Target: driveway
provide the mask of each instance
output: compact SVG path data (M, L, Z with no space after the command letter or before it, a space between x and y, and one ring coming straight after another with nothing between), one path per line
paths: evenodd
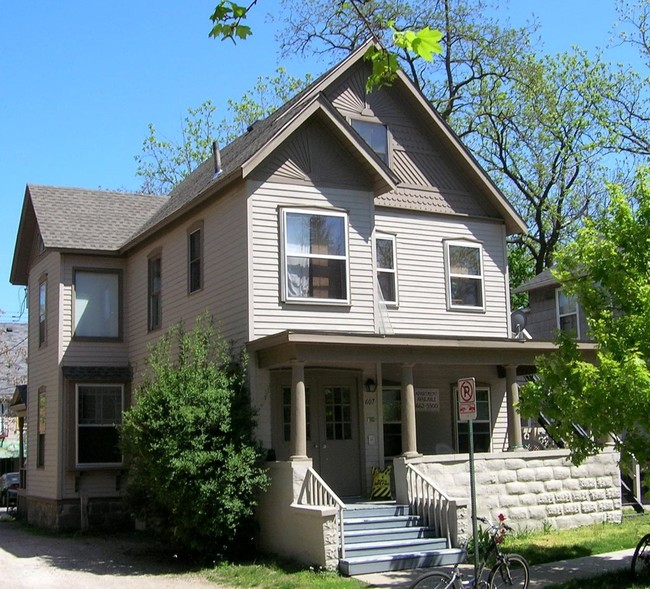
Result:
M28 532L12 521L6 521L4 509L0 513L0 570L2 574L2 586L14 589L161 589L223 589L195 574L184 571L182 566L152 550L149 545L133 537L108 538L84 536L72 537L59 537Z

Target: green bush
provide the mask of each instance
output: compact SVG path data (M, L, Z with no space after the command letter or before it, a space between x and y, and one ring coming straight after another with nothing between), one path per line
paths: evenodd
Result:
M249 549L253 534L253 519L257 496L267 483L267 476L259 461L260 451L253 441L254 422L245 383L246 362L244 356L235 363L230 348L217 332L209 316L198 318L193 331L185 331L182 324L172 327L149 351L147 377L137 389L133 406L125 413L122 442L129 469L127 499L136 515L157 523L176 549L195 556L213 559L226 555L233 556L233 549Z

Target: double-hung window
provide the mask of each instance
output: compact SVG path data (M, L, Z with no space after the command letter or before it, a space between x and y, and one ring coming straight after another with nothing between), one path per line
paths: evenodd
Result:
M389 164L389 150L388 131L387 126L379 122L357 119L351 119L350 122L351 125L374 151L384 163Z
M577 338L581 337L580 336L577 299L575 297L569 296L561 289L556 289L556 302L558 329L563 332L571 334Z
M283 209L281 215L282 246L283 250L282 289L282 297L285 302L324 302L349 303L348 270L348 221L346 212L330 211L316 211L292 209Z
M75 269L74 274L75 298L75 310L74 333L77 338L116 339L121 338L121 272L114 270L97 270Z
M377 280L382 301L387 304L393 305L397 305L397 277L396 260L395 237L391 235L377 234L375 241L375 245L377 276Z
M449 309L470 310L484 310L484 288L482 254L482 245L477 243L460 241L445 241L445 252L447 279L447 293L448 305Z
M76 384L77 432L76 457L77 465L103 464L122 464L122 456L119 444L119 428L122 423L122 416L124 408L124 387L120 384Z
M161 256L158 254L148 259L148 330L151 331L160 328L162 323L162 307L161 284Z
M491 429L490 388L486 387L477 386L475 391L477 416L473 421L474 449L477 452L491 452ZM461 421L458 416L458 406L456 412L457 449L459 453L469 453L469 426L467 421ZM454 398L458 399L458 393L457 388L454 388Z
M201 227L191 230L188 234L188 291L190 294L199 290L202 288L203 246L203 233Z

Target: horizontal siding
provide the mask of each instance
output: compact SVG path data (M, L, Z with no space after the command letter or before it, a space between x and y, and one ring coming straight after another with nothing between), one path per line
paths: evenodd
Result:
M36 260L30 271L28 281L28 309L30 309L28 328L28 373L29 391L27 411L27 423L34 427L27 427L27 446L30 450L27 454L27 467L30 473L27 480L29 494L38 497L56 499L58 495L61 456L57 444L61 429L62 396L59 365L60 345L58 334L60 322L59 310L60 306L60 272L61 258L57 252L49 252ZM46 422L44 467L37 468L38 402L38 392L41 387L45 387L46 395ZM39 346L39 321L38 314L39 279L47 273L47 340L45 346Z
M246 201L242 194L234 193L223 197L165 233L162 237L139 250L129 258L127 268L127 313L126 332L129 343L129 357L137 373L143 369L148 346L160 337L169 327L183 320L190 327L195 318L208 310L219 326L223 336L237 345L244 343L247 335L247 266ZM162 329L149 333L147 327L147 266L149 254L160 250L162 265ZM187 249L188 229L200 220L203 224L203 289L189 295L187 289Z
M477 221L465 218L382 209L376 212L376 228L378 232L395 234L396 242L399 308L388 308L388 315L393 331L397 334L410 334L461 337L508 337L507 321L509 308L506 293L506 276L505 239L503 226L497 223ZM483 244L484 283L486 311L482 312L448 311L445 286L444 240L475 239Z
M252 339L291 329L309 329L366 333L374 331L371 229L372 195L367 192L317 188L304 186L267 183L258 187L249 199L251 234L252 275L251 280L253 326ZM281 206L310 207L325 207L348 210L349 214L349 269L351 302L350 306L324 305L283 304L280 299L280 255L279 210Z

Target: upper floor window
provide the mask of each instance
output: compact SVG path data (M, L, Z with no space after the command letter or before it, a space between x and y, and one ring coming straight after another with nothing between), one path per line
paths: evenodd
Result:
M377 234L375 241L375 246L377 273L377 279L379 286L381 296L384 303L397 305L397 281L396 262L395 237L390 235Z
M37 407L37 441L36 464L39 468L45 466L45 445L46 423L46 403L47 399L46 392L46 387L43 386L38 388Z
M561 289L557 289L556 292L557 319L558 327L560 331L572 334L579 339L580 336L579 330L578 307L576 297L569 296Z
M47 278L43 278L39 283L38 298L39 296L39 347L45 344L47 339Z
M445 246L445 252L447 276L447 290L448 304L450 309L484 310L484 302L483 270L482 259L482 246L475 243L446 241Z
M322 212L284 209L282 213L283 272L282 281L282 296L284 301L293 302L348 302L348 259L347 214L343 212Z
M159 254L149 258L148 263L148 327L149 331L160 328L162 323L161 277L161 255Z
M188 291L190 294L201 289L202 285L203 248L203 233L201 227L191 230L188 234Z
M77 384L76 388L77 400L77 449L76 460L77 464L122 464L122 456L119 444L119 428L122 423L122 415L124 408L124 387L120 384Z
M75 337L86 338L117 339L121 337L121 274L119 270L75 270L74 274L75 292Z
M350 122L351 125L375 152L384 163L388 164L389 159L388 156L389 150L388 131L387 126L381 123L372 121L357 119L351 119Z

